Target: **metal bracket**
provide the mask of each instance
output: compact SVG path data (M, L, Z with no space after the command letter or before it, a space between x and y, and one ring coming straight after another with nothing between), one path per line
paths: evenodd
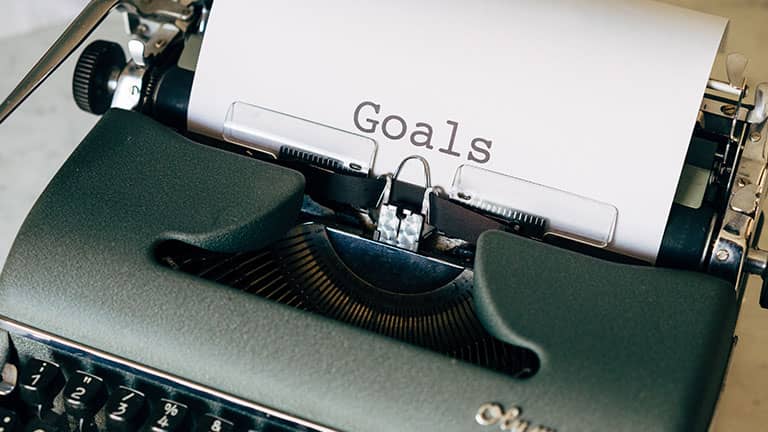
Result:
M727 206L723 211L721 228L713 245L713 251L710 258L708 270L712 274L734 282L738 290L744 273L761 274L765 279L768 275L765 271L766 264L758 262L766 254L751 248L759 233L755 230L765 194L767 178L766 173L768 162L765 157L766 137L760 125L751 124L740 147L744 148L736 171Z
M737 291L742 289L747 274L756 274L763 277L762 306L768 308L768 253L755 247L760 234L756 232L768 181L768 158L766 154L766 120L768 116L768 83L761 83L755 89L755 106L751 110L741 104L748 90L744 72L749 60L741 54L730 54L727 59L728 83L710 79L707 87L736 97L735 104L716 104L711 102L702 104L702 111L731 118L732 126L727 147L723 157L724 162L732 161L732 165L726 167L729 180L727 187L727 205L722 211L720 228L713 243L707 269L709 273L733 282ZM738 136L736 130L739 123L744 127Z
M386 183L379 201L377 226L374 236L375 240L415 252L417 251L425 226L429 225L430 197L434 190L431 183L431 174L428 161L420 156L410 156L401 162L394 176L390 175L385 175ZM411 160L417 160L423 164L425 177L425 191L422 203L421 213L415 213L407 209L403 209L391 204L390 199L393 183L399 176L404 165Z

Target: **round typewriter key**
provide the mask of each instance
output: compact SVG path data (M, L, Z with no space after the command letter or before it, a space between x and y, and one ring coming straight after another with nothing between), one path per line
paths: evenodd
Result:
M104 404L106 397L106 390L102 379L81 371L77 371L69 380L64 391L64 402L66 412L76 418L85 418L93 416Z
M210 414L206 414L197 424L194 432L231 432L233 429L233 424L228 421Z
M108 430L113 431L124 432L135 431L139 429L145 420L146 408L145 397L141 392L125 387L120 387L112 394L106 404L105 408Z
M151 421L151 430L155 432L171 432L185 430L186 417L187 413L187 407L180 403L170 400L162 399Z
M64 385L64 378L59 366L51 362L37 359L31 359L24 365L20 383L21 393L21 397L27 404L48 407Z

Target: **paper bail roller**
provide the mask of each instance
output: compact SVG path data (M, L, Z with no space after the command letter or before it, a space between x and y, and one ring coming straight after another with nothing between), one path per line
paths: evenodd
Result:
M372 168L376 152L376 142L369 138L308 120L261 107L241 102L234 102L227 112L223 130L223 138L228 142L272 155L277 158L291 160L299 160L337 171L342 171L367 175Z
M469 206L506 219L528 218L541 217L547 218L549 222L547 235L554 235L571 240L602 248L611 244L617 223L618 210L612 205L518 178L464 164L458 168L450 192L450 197Z

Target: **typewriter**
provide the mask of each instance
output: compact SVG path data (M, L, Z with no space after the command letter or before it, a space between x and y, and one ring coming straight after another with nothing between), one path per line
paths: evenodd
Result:
M768 274L768 253L757 249L765 184L768 84L748 86L743 74L747 59L737 53L728 56L727 81L709 80L685 164L708 173L698 206L673 205L657 262L651 265L572 238L549 235L547 218L525 212L485 205L431 186L427 161L415 156L402 162L424 167L427 180L421 186L399 181L398 176L370 177L332 157L286 146L270 158L245 146L190 133L185 126L194 70L187 66L204 36L211 0L92 0L0 107L2 123L115 8L124 14L132 38L127 47L108 41L93 41L81 53L73 79L74 100L81 109L103 116L49 185L25 221L0 277L0 431L462 431L566 432L571 431L706 431L719 396L734 339L734 328L747 277ZM768 290L763 288L760 305L768 308ZM755 104L744 103L747 92L753 92Z

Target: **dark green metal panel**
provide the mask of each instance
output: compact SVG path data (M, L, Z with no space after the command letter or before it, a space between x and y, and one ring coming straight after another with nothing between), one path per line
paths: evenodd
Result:
M611 263L500 232L485 232L479 241L475 277L476 302L482 320L491 333L505 341L533 348L543 361L540 371L531 381L546 387L570 403L549 407L558 410L558 415L573 418L596 415L594 430L704 431L708 426L730 352L737 308L737 299L733 286L724 281L700 273Z

